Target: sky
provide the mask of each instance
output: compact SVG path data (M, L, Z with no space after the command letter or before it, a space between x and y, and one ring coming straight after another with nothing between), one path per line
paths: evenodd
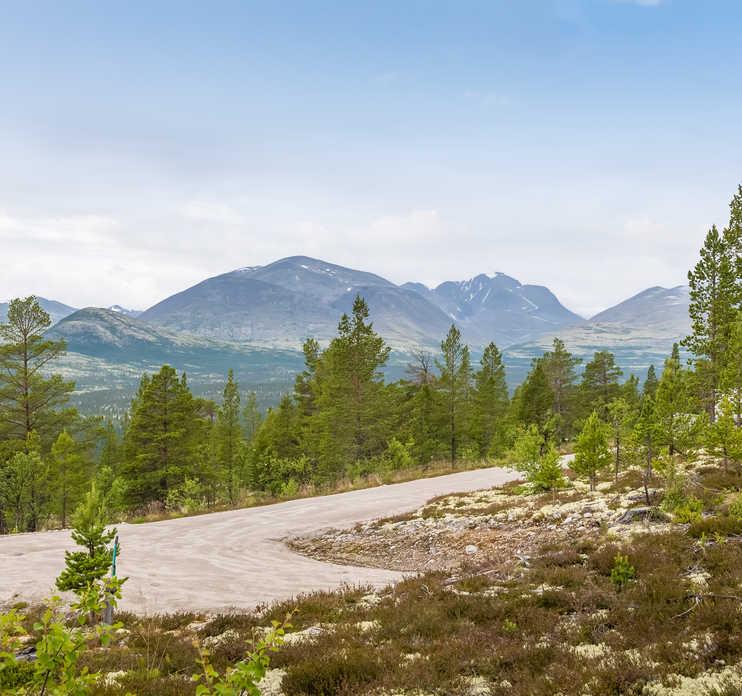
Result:
M588 316L650 286L683 284L709 226L728 221L728 203L742 176L742 4L736 0L543 0L312 2L17 2L5 0L0 8L0 300L33 293L78 307L117 304L142 309L207 277L299 254L378 273L395 282L420 281L429 285L502 271L524 282L548 285L568 308Z

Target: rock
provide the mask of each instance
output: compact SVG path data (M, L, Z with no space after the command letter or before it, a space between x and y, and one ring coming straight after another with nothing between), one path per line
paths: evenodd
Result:
M19 662L33 662L37 660L36 647L34 644L23 649L15 655L15 659Z
M473 555L477 553L479 548L475 545L471 544L465 547L465 553L468 555Z
M670 517L656 507L648 507L644 507L630 508L616 519L616 523L625 524L631 524L635 522L670 522Z
M464 678L464 690L461 692L466 696L490 696L492 692L488 681L482 677L477 676L473 677Z
M610 650L606 644L602 643L596 644L581 644L571 647L571 650L580 657L587 659L595 659L600 658L608 654Z
M210 648L215 648L227 642L235 640L240 640L240 634L234 629L228 629L222 633L216 636L212 636L206 637L203 641L203 646Z
M119 671L109 672L102 675L100 680L101 684L107 687L114 687L118 686L118 681L122 676L126 675L126 671L122 670L117 670Z
M378 595L374 593L370 593L360 598L359 605L366 608L374 607L378 605L382 602L382 598Z
M282 696L285 694L282 690L282 682L286 672L280 669L274 669L268 671L263 678L257 685L260 692L261 696Z
M315 625L301 631L286 634L284 637L284 643L287 645L292 645L315 641L326 629L320 625Z

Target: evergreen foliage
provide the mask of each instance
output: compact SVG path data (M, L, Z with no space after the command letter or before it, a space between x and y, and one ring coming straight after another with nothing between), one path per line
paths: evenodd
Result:
M97 581L101 580L110 570L113 552L109 546L116 536L116 529L106 530L106 516L104 506L104 498L94 483L82 502L74 512L72 538L76 544L85 550L65 552L65 568L56 581L57 588L62 591L72 590L79 595L83 594Z
M608 427L600 419L597 411L593 411L586 421L577 439L575 446L575 457L572 467L577 474L588 478L591 490L595 490L598 473L609 465L611 458L608 442Z

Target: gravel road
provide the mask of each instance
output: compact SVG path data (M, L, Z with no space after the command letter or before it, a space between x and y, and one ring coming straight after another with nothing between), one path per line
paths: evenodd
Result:
M136 525L118 525L122 552L119 562L119 575L128 576L121 608L143 613L155 613L182 610L224 610L230 608L251 608L262 602L289 598L299 593L354 584L384 585L402 578L399 572L324 563L292 553L282 541L287 538L331 527L348 527L354 523L411 511L436 495L494 487L518 476L507 469L488 468L321 497L309 498L266 506ZM52 594L54 579L63 566L63 550L74 547L68 530L0 536L0 605L20 599L36 601Z

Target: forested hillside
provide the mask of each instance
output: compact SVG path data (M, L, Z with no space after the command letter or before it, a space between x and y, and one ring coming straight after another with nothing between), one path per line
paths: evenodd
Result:
M384 379L391 348L376 330L366 299L358 293L347 313L340 315L335 335L324 348L312 337L303 344L304 368L278 405L264 413L255 394L242 392L231 371L225 374L219 400L194 396L187 375L167 365L143 375L125 417L115 424L100 416L81 416L68 402L75 385L54 371L67 346L54 332L46 333L53 320L34 297L12 300L0 334L0 528L7 532L63 526L94 480L107 494L112 515L190 511L244 504L258 495L293 496L403 471L418 473L514 457L540 485L549 488L559 485L553 456L568 443L600 449L602 442L613 441L615 465L646 460L648 471L659 452L676 453L702 445L731 460L739 458L741 334L740 330L742 189L733 198L729 224L708 231L697 266L689 273L691 333L681 346L675 346L662 365L652 366L644 382L623 374L612 352L599 350L583 363L558 339L530 364L527 375L510 397L501 349L492 341L475 360L455 322L442 337L438 351L417 350L402 379ZM166 332L151 330L136 338L156 358L183 346ZM589 477L608 462L586 454L578 463ZM120 324L133 320L108 312L106 319L114 338ZM111 341L111 352L126 352L130 334ZM67 320L72 325L86 320L84 311Z

